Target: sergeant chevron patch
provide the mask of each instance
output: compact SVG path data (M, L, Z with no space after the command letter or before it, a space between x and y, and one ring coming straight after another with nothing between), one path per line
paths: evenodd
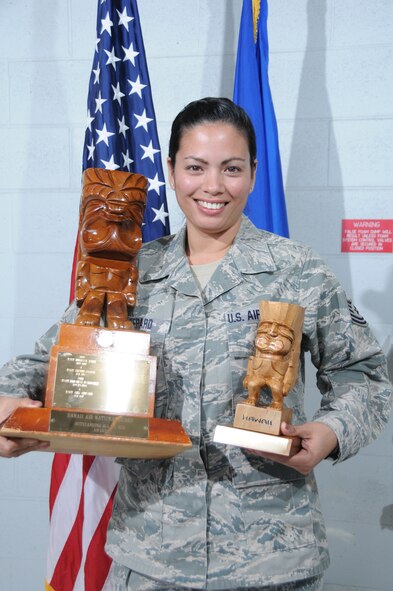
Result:
M364 319L350 299L347 300L347 301L350 314L352 322L360 326L366 326L367 324L366 320Z

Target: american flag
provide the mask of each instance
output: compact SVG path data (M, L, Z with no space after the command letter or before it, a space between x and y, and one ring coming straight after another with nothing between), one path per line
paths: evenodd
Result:
M146 60L136 0L98 0L96 47L89 86L87 120L83 158L83 169L94 167L135 172L145 175L148 180L147 206L142 230L144 242L170 233L161 156ZM56 454L53 461L50 494L50 535L47 562L46 591L105 591L109 589L107 579L111 561L104 551L106 532L118 479L119 469L112 458Z
M91 167L137 172L148 178L148 198L143 230L143 240L148 241L170 233L160 148L144 48L136 0L98 0L97 32L96 47L89 86L87 120L83 161L83 169Z

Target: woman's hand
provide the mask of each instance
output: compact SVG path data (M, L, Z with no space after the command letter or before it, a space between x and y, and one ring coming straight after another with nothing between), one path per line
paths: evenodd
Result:
M323 423L317 422L310 422L294 426L283 422L281 426L282 435L286 436L297 437L300 439L300 450L294 455L289 457L252 450L248 450L255 454L280 463L290 467L305 475L312 471L317 464L324 459L335 449L338 444L337 438L333 430Z
M30 451L35 451L39 449L44 449L48 447L50 443L27 438L8 438L0 436L0 457L10 458L19 456ZM4 422L12 413L17 408L22 406L27 407L41 407L42 403L38 401L34 401L27 398L17 398L2 396L0 398L0 424Z

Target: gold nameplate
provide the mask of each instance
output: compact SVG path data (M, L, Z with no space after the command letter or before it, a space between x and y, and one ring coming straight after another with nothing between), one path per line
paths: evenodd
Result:
M148 423L148 419L144 417L134 417L119 415L115 415L69 411L64 411L51 410L50 415L49 431L57 432L80 433L91 435L99 435L115 437L128 437L146 438L149 436Z
M105 352L94 354L84 354L59 351L57 357L57 361L55 382L52 406L62 408L90 409L97 411L106 411L114 413L124 413L147 414L150 376L152 362L148 356L142 358L135 355L116 352Z
M292 416L292 409L286 408L279 410L269 407L257 407L250 405L238 403L236 407L235 416L233 425L238 428L275 435L280 435L281 431L281 424L283 421L290 423Z

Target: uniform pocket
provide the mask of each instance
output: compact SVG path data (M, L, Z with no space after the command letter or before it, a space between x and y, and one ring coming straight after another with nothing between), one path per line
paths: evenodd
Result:
M298 478L294 480L289 481L281 480L271 480L259 485L244 488L239 491L241 500L241 509L244 525L244 531L249 547L253 547L257 544L266 553L288 550L314 544L315 543L312 516L308 491L304 478Z
M227 322L227 331L229 352L232 358L238 358L247 357L252 354L255 349L255 341L258 322L230 323Z
M245 449L233 446L229 448L228 455L232 470L232 480L235 487L240 489L279 482L283 481L287 482L299 480L299 473L295 470L281 464L263 458Z
M149 549L160 549L162 541L163 488L164 490L171 471L172 460L132 460L122 459L118 462L123 465L120 475L118 487L114 502L112 516L112 527L121 535L129 551L130 540L148 544Z

